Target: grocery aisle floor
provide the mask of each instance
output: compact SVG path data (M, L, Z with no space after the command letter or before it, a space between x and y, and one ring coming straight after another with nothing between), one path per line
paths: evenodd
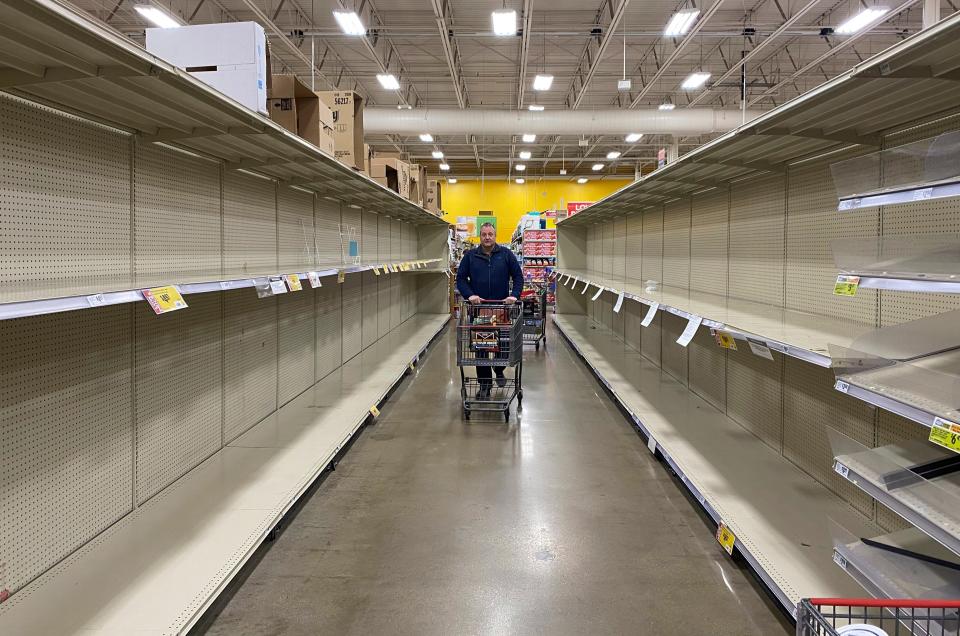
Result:
M792 633L789 624L748 573L723 553L702 518L662 465L657 463L584 365L553 331L548 354L527 349L522 424L476 415L471 423L462 421L452 328L447 330L429 351L415 376L407 379L387 403L377 423L363 431L337 468L313 493L275 541L264 549L208 629L208 634L580 634L775 635Z

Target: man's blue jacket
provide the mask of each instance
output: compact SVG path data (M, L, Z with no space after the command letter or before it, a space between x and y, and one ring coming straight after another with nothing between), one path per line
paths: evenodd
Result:
M485 254L480 246L465 252L457 273L457 289L465 300L474 294L485 300L502 300L509 296L519 299L524 285L523 271L516 257L512 252L496 243L490 255Z

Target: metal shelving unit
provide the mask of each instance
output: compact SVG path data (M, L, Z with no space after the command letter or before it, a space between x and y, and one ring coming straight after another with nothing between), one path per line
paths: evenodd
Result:
M448 314L415 316L203 462L159 496L154 497L0 606L0 633L26 636L75 633L95 634L184 633L190 629L314 480L326 469L370 416L369 408L380 404L448 323Z
M606 328L595 324L583 315L555 315L554 324L613 395L647 439L649 447L659 453L714 522L726 524L735 534L735 546L787 611L794 615L798 599L815 594L829 594L841 597L859 594L856 584L831 564L832 539L825 521L829 517L864 536L873 536L881 532L833 493L763 443L717 409L668 376Z

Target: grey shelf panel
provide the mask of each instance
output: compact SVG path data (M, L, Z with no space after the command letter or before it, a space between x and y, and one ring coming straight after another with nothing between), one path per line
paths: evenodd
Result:
M735 532L739 551L788 612L794 613L799 598L813 596L854 597L862 593L856 584L836 568L832 561L833 542L825 520L832 518L865 537L879 534L881 530L855 512L850 506L726 416L664 373L608 330L580 315L556 315L553 322L605 385L691 493L715 522L724 522ZM709 444L704 438L704 430L710 430Z
M648 292L640 282L623 279L613 279L595 272L558 267L558 281L569 284L565 276L616 294L623 292L624 297L648 305L659 303L660 309L687 319L693 316L703 317L703 326L728 331L737 339L744 341L750 339L763 342L771 349L823 367L831 366L830 345L848 346L860 332L869 331L871 327L843 321L830 317L804 313L736 298L687 290L664 287Z
M244 565L271 530L367 419L369 407L380 404L450 319L448 315L417 315L405 322L308 390L275 412L165 490L0 605L0 633L22 636L60 634L108 635L186 633Z
M227 168L252 171L363 208L385 213L415 223L449 225L446 221L342 163L263 116L248 109L186 73L147 53L143 48L95 20L53 0L18 0L0 3L0 21L17 57L0 62L0 89L138 136L143 143L160 143L224 162Z

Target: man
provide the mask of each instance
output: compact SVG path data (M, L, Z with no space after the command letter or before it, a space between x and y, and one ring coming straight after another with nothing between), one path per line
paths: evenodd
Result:
M496 228L492 223L487 222L480 227L480 246L465 253L457 271L457 287L462 297L475 306L483 300L491 300L508 304L514 304L520 296L524 285L523 271L515 255L509 250L496 243ZM504 367L477 366L476 371L479 384L478 399L489 397L492 377L491 369L496 373L498 386L505 386Z

